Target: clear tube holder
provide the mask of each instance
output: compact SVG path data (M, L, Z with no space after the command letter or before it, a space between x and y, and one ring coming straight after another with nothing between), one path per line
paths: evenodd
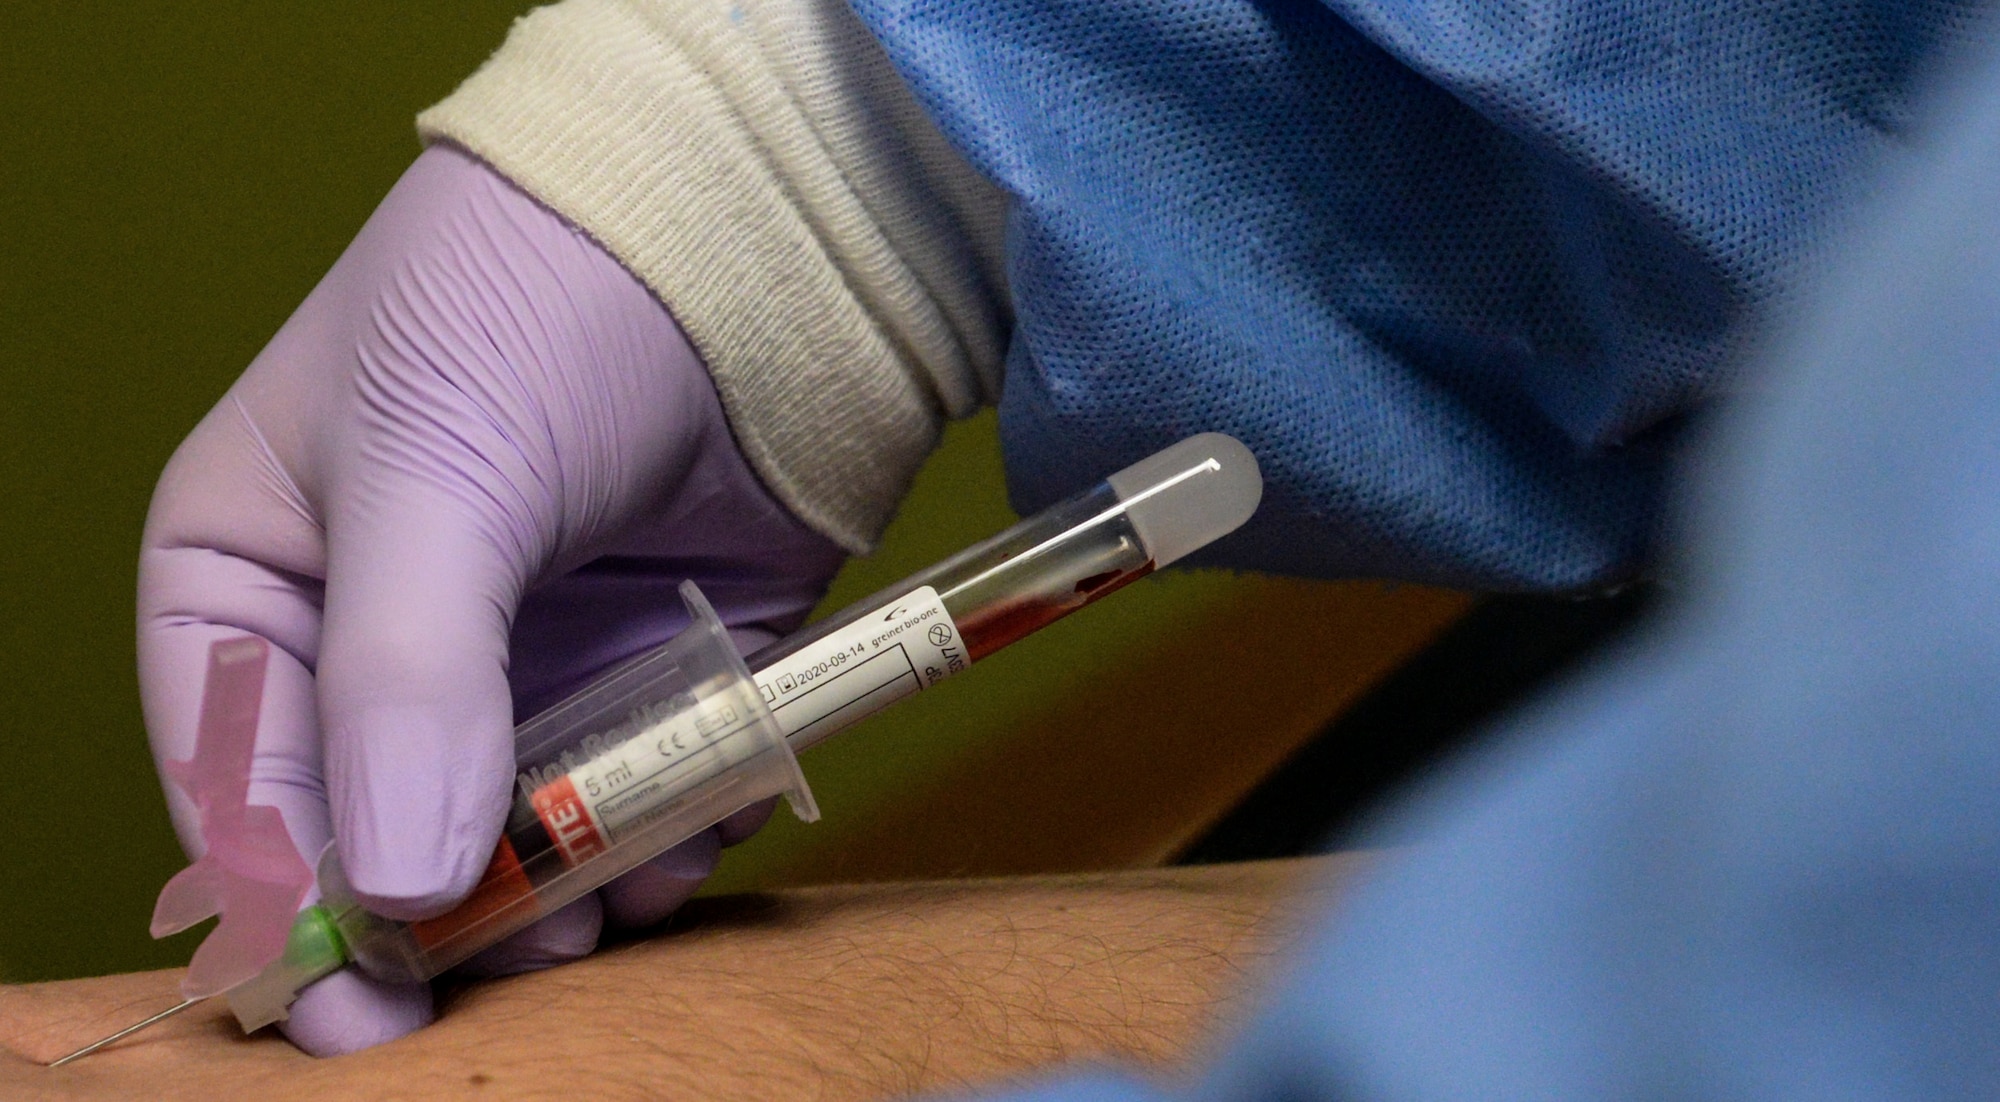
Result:
M794 754L717 615L692 581L680 586L692 620L689 627L663 645L629 662L516 729L520 789L516 818L529 806L557 844L534 854L518 854L505 842L470 899L436 919L405 923L379 918L360 906L331 851L318 870L322 898L352 959L368 974L399 983L429 979L751 804L783 794L800 820L816 821L819 812Z

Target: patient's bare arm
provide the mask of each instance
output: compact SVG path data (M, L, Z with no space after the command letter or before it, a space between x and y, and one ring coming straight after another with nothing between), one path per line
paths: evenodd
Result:
M438 1024L391 1044L347 1057L316 1062L270 1034L242 1039L218 1001L60 1070L39 1063L175 1001L176 971L0 989L0 1093L10 1097L295 1097L511 1095L704 1099L866 1099L989 1083L1080 1060L1117 1060L1171 1076L1289 938L1287 915L1336 885L1346 860L1334 859L1047 878L827 888L697 902L671 931L554 970L466 987L449 996Z

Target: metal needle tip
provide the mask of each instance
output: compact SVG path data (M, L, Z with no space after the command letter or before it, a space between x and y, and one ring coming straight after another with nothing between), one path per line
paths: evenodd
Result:
M132 1034L165 1020L201 1002L204 998L191 998L175 1006L81 1048L50 1063L48 1067L55 1068L97 1051Z

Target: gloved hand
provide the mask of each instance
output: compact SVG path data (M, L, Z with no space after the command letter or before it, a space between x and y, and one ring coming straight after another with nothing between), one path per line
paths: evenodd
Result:
M172 457L157 488L144 535L139 586L139 654L143 699L156 762L190 757L209 643L248 630L274 644L248 800L276 807L308 863L331 837L363 903L386 916L412 920L445 912L475 884L497 843L513 785L512 726L607 665L657 643L685 626L677 582L696 579L746 652L795 627L824 590L843 554L770 497L740 455L704 367L662 304L597 244L463 151L434 146L415 161L322 282ZM683 901L714 865L719 847L757 828L769 804L750 809L470 962L487 973L526 969L589 952L604 924L655 923ZM431 1018L430 990L379 984L347 970L311 987L293 1007L287 1034L315 1054L351 1051L407 1033ZM184 848L200 848L193 806L171 785L167 796Z

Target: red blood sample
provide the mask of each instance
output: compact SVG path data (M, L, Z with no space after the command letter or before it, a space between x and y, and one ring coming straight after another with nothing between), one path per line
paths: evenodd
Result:
M1038 597L1016 599L954 616L967 647L969 660L974 663L1078 609L1151 573L1155 564L1150 561L1127 571L1109 571L1078 581L1073 596L1057 600Z

